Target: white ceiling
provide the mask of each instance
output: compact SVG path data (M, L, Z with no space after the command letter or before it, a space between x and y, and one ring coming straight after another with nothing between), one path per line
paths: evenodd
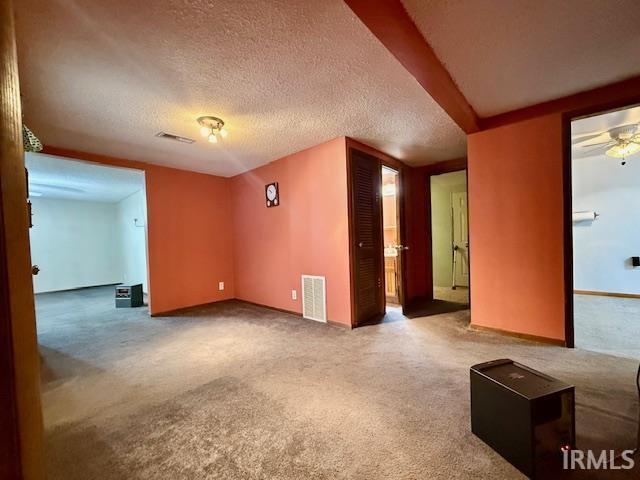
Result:
M37 197L116 203L144 188L144 176L143 171L116 167L109 167L81 161L75 161L55 156L35 153L25 153L25 161L29 174L29 189L31 197Z
M602 155L605 153L601 149L597 149L588 145L609 141L611 139L607 132L609 129L620 126L640 123L640 106L636 107L619 110L572 121L571 125L572 147L572 159L576 159ZM635 155L640 158L640 153Z
M402 0L407 11L450 73L469 102L480 116L488 116L516 109L604 85L640 74L640 2L636 0L451 0Z
M128 0L21 0L16 6L20 76L26 123L46 145L82 150L226 176L228 177L339 136L350 136L416 166L466 155L466 136L341 0L257 0L235 1L171 0L144 3ZM207 113L225 119L230 136L215 146L200 137L196 118ZM153 137L160 130L198 140L191 146Z

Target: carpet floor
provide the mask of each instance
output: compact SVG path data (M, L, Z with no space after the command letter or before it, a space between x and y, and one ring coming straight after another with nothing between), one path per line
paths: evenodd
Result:
M576 294L574 298L574 318L575 346L593 351L631 358L640 361L640 299Z
M146 309L113 309L112 287L37 295L38 333L43 365L42 383L49 479L450 479L521 479L520 473L469 431L469 366L492 359L511 358L577 386L577 435L579 449L624 449L635 445L637 406L635 382L636 361L575 349L565 349L468 329L469 313L464 311L414 319L401 318L350 331L235 301L194 309L176 316L150 318ZM602 472L580 473L575 478L638 478L638 470L605 476Z

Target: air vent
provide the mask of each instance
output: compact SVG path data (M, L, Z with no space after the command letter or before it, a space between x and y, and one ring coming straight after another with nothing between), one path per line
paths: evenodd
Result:
M325 277L318 276L302 275L302 297L303 317L322 322L326 322L326 298Z
M155 136L161 138L163 138L184 143L191 144L195 142L195 140L188 138L164 132L160 132L155 135Z

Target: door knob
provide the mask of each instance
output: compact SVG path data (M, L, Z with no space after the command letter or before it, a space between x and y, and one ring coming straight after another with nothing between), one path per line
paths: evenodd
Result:
M39 265L33 265L32 268L32 275L38 275L38 274L40 270L38 266Z
M359 242L358 246L361 248L365 247L364 246L364 242Z

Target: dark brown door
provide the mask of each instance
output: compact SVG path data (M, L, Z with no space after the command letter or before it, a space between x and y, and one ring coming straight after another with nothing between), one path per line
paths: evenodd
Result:
M385 305L383 279L384 271L382 237L381 194L381 165L379 159L358 150L351 149L349 159L350 197L350 216L352 264L352 276L353 314L356 326L377 321L384 315Z

